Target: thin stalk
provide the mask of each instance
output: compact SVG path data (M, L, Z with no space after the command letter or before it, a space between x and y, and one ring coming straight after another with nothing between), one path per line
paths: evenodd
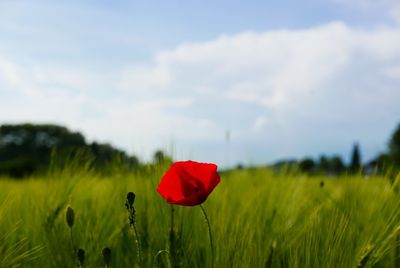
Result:
M75 250L75 248L73 240L72 227L70 227L70 237L72 249L75 255L76 248Z
M174 208L172 204L171 207L171 211L170 216L171 214L170 220L171 228L170 226L169 241L169 248L170 252L169 256L170 262L174 267L176 265L175 260L176 260L175 251L175 242L174 223Z
M171 224L171 229L173 232L174 224L174 208L172 204L171 207L171 222L170 220Z
M214 250L213 239L212 235L211 226L206 212L203 206L200 203L200 207L204 216L206 222L207 222L209 237L210 241L211 257L211 267L213 268L214 266Z
M138 234L136 226L136 224L134 221L133 224L132 224L135 235L137 247L137 253L139 261L139 267L143 267L142 263L142 259L141 244Z
M165 250L159 250L154 257L153 262L153 267L156 267L154 268L158 267L158 256L162 254L162 253L166 253L170 258L170 254L169 251ZM170 260L169 259L168 266L170 268L171 266Z

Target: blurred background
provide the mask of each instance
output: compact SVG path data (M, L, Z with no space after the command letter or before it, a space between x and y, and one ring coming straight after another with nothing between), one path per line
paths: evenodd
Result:
M25 154L20 163L44 150L47 158L51 147L59 142L55 137L67 136L62 142L75 146L88 146L93 152L108 151L129 155L131 161L152 161L158 149L176 158L218 163L223 168L245 165L263 165L281 160L307 158L323 161L322 157L337 158L345 165L351 165L356 150L361 163L368 163L388 150L388 144L400 121L400 2L396 0L382 0L232 1L46 1L0 0L0 145L3 165L15 165L15 157ZM36 147L29 157L25 155L33 143ZM27 123L34 125L14 126Z

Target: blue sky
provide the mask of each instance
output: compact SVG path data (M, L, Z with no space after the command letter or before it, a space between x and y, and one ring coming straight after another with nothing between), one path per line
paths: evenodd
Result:
M365 161L384 150L389 136L400 120L400 4L395 0L386 0L233 1L63 1L44 1L0 0L0 123L31 122L49 122L62 124L84 133L91 140L108 142L148 160L155 149L162 148L172 152L177 159L191 159L216 162L222 165L233 165L239 162L256 164L270 162L281 158L341 154L346 160L354 142L359 141ZM226 131L230 131L230 141L226 141Z

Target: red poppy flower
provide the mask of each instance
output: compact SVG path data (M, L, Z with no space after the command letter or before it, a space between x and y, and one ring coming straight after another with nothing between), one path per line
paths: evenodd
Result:
M167 203L188 206L193 206L198 205L204 202L215 187L219 184L220 180L219 174L217 172L217 165L210 163L202 163L191 161L185 161L181 162L175 162L164 175L156 190L166 199Z

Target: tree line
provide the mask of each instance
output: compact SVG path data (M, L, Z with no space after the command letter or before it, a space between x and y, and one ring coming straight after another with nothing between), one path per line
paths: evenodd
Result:
M86 161L93 170L103 173L107 173L112 165L117 163L120 168L122 166L128 170L136 170L142 166L137 156L129 155L122 150L116 148L109 144L94 142L88 143L82 134L78 132L73 132L62 126L51 124L6 124L0 126L0 175L15 177L25 177L33 174L46 172L50 166L63 166L68 165L71 161L80 160ZM167 161L171 159L161 151L157 151L154 156L154 162Z
M279 170L283 168L295 168L305 173L313 175L316 174L331 175L335 176L347 173L381 174L388 172L396 173L396 172L400 171L400 124L399 124L390 138L386 150L368 162L363 163L359 144L355 143L353 146L349 163L345 163L339 155L330 156L323 155L316 159L308 157L298 160L285 160L279 161L270 166L274 169Z
M0 126L0 175L15 177L23 177L38 173L45 172L51 167L64 166L75 159L83 159L90 164L90 168L101 173L107 173L113 165L117 164L120 169L122 167L129 171L137 170L150 165L139 162L139 158L114 147L110 144L94 142L88 143L81 133L71 131L65 127L52 124L6 124ZM363 163L359 145L354 143L350 163L345 163L339 155L329 156L323 155L316 159L308 157L298 160L285 160L277 162L270 166L274 169L290 168L294 167L302 172L309 174L338 175L345 173L356 173L361 172L371 174L383 173L389 171L400 171L400 123L393 133L389 140L387 149L369 162ZM171 163L173 159L160 150L155 152L152 164ZM244 168L241 164L237 168Z

